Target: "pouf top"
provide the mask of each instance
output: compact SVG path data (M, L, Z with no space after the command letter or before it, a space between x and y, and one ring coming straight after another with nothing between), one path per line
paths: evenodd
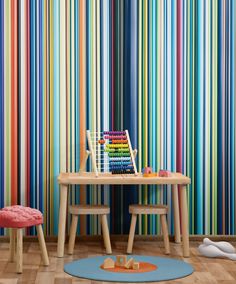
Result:
M39 210L28 207L26 207L19 205L16 205L12 206L4 207L4 208L0 210L0 227L11 228L21 228L28 227L41 224L43 223L43 216L41 212Z

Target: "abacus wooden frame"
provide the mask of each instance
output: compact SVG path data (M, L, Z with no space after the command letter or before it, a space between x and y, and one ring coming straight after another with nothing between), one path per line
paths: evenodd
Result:
M93 149L92 144L90 130L88 130L86 131L86 135L87 137L89 150L86 150L86 154L84 158L81 163L79 172L82 172L80 173L86 172L86 163L89 157L90 156L91 156L93 172L94 171L97 178L99 176L99 172L96 163L96 156ZM132 147L128 130L125 130L125 132L127 137L130 153L130 154L134 169L134 175L137 176L138 174L136 165L135 160L137 153L137 149L134 149L133 151Z

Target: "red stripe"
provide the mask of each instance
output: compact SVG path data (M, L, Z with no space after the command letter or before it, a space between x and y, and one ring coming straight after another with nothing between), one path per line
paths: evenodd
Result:
M18 178L18 130L17 124L18 120L18 108L17 103L18 91L17 68L18 68L17 63L17 49L18 51L17 45L18 43L17 38L18 34L17 29L17 0L12 0L11 3L11 204L13 205L17 204L17 200Z

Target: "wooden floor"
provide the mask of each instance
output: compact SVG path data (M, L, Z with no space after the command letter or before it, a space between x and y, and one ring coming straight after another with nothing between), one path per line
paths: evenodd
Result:
M56 243L47 243L50 261L50 267L45 267L41 265L41 258L38 243L34 242L24 242L24 257L23 274L21 275L15 273L15 263L8 263L9 243L0 243L0 283L9 284L23 283L28 284L33 283L52 284L50 283L60 284L64 283L72 284L79 283L83 284L87 283L92 284L103 282L90 281L72 277L63 272L63 265L76 259L90 257L104 254L105 250L101 242L87 242L76 243L76 248L73 256L66 255L64 258L57 258L56 253ZM184 260L187 262L192 264L195 270L195 271L192 275L182 279L166 282L157 282L160 283L197 283L202 284L207 283L236 284L236 262L224 259L209 259L200 256L197 250L198 242L191 242L191 257ZM136 241L134 247L133 254L163 256L164 254L163 242L143 241ZM112 242L113 254L124 254L127 243L125 242ZM177 244L171 243L171 257L178 259L182 259L181 255L182 255L181 245ZM233 243L234 247L236 243Z

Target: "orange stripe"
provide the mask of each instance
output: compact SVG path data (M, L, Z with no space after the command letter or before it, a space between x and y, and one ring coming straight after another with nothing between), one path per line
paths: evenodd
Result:
M18 175L18 153L17 149L18 145L18 139L17 118L18 114L17 101L18 91L17 68L18 70L17 61L17 43L18 45L17 38L17 0L12 0L11 3L11 59L12 57L11 64L11 108L11 147L11 197L12 195L11 202L12 205L17 204L17 197Z
M80 49L79 53L80 59L79 69L80 85L80 137L80 162L81 162L85 155L86 147L86 113L85 115L86 107L85 101L86 99L86 89L85 85L86 79L85 73L86 75L85 62L86 55L85 52L85 44L86 42L85 38L86 30L85 24L86 6L85 0L80 0L79 3L79 32L80 38L79 36ZM86 203L86 191L85 186L81 186L80 191L80 199L81 203ZM86 220L85 218L81 218L80 226L80 230L81 234L86 234Z

